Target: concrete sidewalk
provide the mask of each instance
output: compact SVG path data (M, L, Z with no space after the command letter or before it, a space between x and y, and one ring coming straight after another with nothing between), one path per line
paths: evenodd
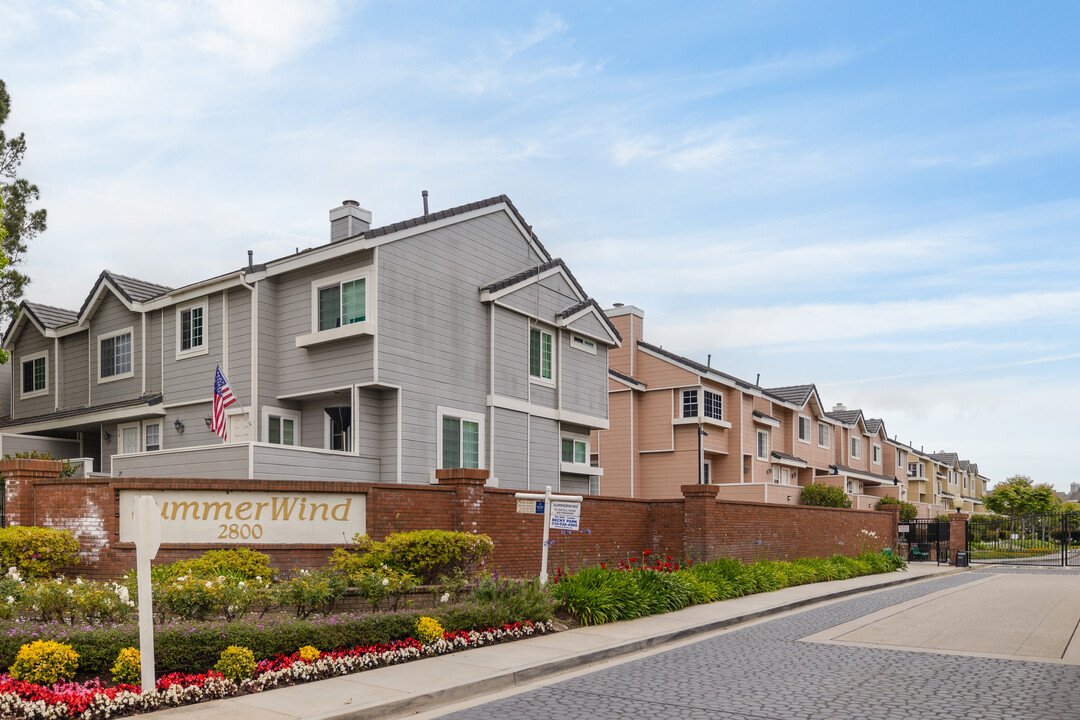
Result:
M390 718L467 699L587 665L817 603L965 570L928 563L911 563L906 571L800 586L692 607L676 612L634 620L572 630L353 674L259 693L151 713L156 717L187 720L226 718L233 720L304 720Z

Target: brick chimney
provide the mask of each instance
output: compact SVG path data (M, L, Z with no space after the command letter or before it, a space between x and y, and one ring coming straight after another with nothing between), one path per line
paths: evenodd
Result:
M362 233L370 229L372 217L371 211L361 208L356 200L344 200L341 206L330 210L329 215L331 226L331 242L336 242Z

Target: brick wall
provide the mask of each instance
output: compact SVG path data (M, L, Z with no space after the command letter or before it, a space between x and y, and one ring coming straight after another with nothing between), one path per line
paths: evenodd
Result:
M134 567L134 544L119 542L119 499L121 490L242 490L307 493L330 492L367 493L367 534L378 540L393 532L432 528L483 532L496 542L488 567L513 576L536 575L540 570L542 516L517 513L514 491L485 487L485 471L439 471L439 485L376 484L337 482L113 478L59 479L59 463L20 460L0 462L4 482L8 524L37 525L71 530L82 544L82 563L71 571L88 578L113 578ZM862 549L886 547L897 534L897 513L793 506L716 500L716 486L683 485L683 498L650 500L589 496L582 502L580 532L550 531L549 572L640 556L645 549L662 556L702 558L736 557L746 561L858 553ZM270 555L272 565L285 573L294 568L323 566L336 544L255 544L248 546ZM197 556L214 546L198 544L166 544L160 550L154 564ZM871 541L860 536L863 529L877 533L878 540Z

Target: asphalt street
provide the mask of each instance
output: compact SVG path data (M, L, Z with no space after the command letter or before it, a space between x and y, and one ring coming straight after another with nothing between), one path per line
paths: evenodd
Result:
M941 652L925 635L946 636L973 616L972 599L993 591L992 574L982 571L954 575L847 599L715 635L707 639L441 716L449 720L477 720L515 718L586 720L665 718L705 718L721 720L915 720L926 718L1036 720L1080 720L1080 666L1050 656L1070 643L1072 637L1037 647L1050 647L1038 661L951 649ZM1054 571L1027 570L1032 594L1040 593L1039 582L1055 583L1064 600L1042 598L1050 611L1019 595L1014 606L1002 608L996 620L973 630L973 642L995 632L993 625L1014 631L1018 624L1031 627L1030 636L1052 626L1052 633L1075 632L1076 620L1062 620L1062 613L1076 607L1076 589L1059 590L1063 581L1080 587L1080 577L1054 578ZM912 607L923 603L942 628L941 633L926 633ZM901 611L909 612L910 642L896 632ZM888 648L872 643L876 616L889 642ZM951 601L956 620L951 622L945 609ZM833 641L853 637L862 644ZM843 629L863 626L857 634ZM1043 615L1055 620L1049 626Z

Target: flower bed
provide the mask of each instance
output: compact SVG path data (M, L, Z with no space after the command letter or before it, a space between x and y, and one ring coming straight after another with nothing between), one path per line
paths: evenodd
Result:
M86 683L59 683L51 687L43 687L0 675L0 712L5 716L23 716L27 720L77 718L81 720L94 720L218 699L312 681L513 640L554 631L554 624L550 621L534 623L510 623L498 629L446 632L440 640L424 645L414 638L323 653L316 659L304 659L299 652L262 660L257 664L254 677L237 683L214 671L197 674L174 673L160 677L154 690L142 694L138 686L103 687L97 680Z

